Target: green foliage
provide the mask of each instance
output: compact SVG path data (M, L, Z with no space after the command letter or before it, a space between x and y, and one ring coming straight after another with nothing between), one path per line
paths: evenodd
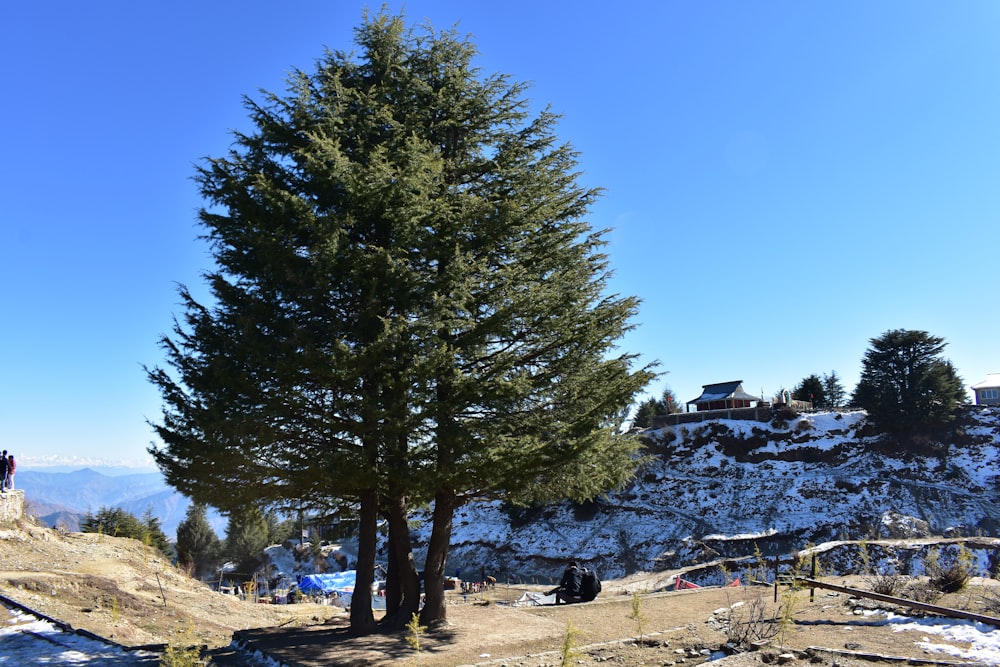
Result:
M200 667L206 663L201 658L201 653L197 646L181 646L170 644L166 648L160 658L159 663L160 667Z
M976 568L975 557L963 544L952 558L943 559L939 549L933 549L929 551L924 560L924 566L928 579L928 586L932 589L946 594L959 592L965 588L972 577L976 575Z
M224 552L227 557L237 564L238 571L242 573L251 573L260 565L264 549L269 546L267 524L263 513L256 506L250 506L241 510L230 512L226 533Z
M638 591L634 591L632 596L631 607L631 612L627 617L627 618L636 622L640 642L642 641L644 632L643 634L644 623L646 619L641 610L641 599Z
M792 585L784 591L781 598L778 616L778 630L777 634L782 645L784 645L786 635L793 624L795 611L798 605L799 597L797 594L802 588L797 585Z
M567 667L572 664L574 660L580 656L580 652L577 647L580 637L580 631L570 621L567 625L563 640L560 649L560 667Z
M834 370L820 377L814 373L802 379L792 392L792 399L811 402L814 408L825 409L838 407L844 405L845 392L839 377Z
M875 571L872 563L872 558L868 546L868 541L863 539L858 542L858 552L855 565L860 574L865 575L870 575Z
M294 518L282 518L277 512L271 511L267 511L264 515L267 526L268 544L281 544L289 540L296 541L301 538L303 527L303 520Z
M170 553L171 547L167 538L163 533L158 518L152 516L151 510L147 510L142 520L124 509L103 507L95 514L88 512L81 523L81 531L128 538L136 539L156 548L166 555Z
M152 515L152 508L149 506L142 516L141 522L144 529L144 533L140 539L148 546L154 547L164 554L172 554L173 548L162 529L162 525L158 517Z
M754 542L753 558L754 565L748 573L749 577L748 584L764 583L765 584L770 581L771 571L768 561L763 554L757 542Z
M176 547L178 556L178 563L183 566L190 567L196 577L201 577L212 571L216 566L221 555L221 543L208 522L206 505L198 503L191 503L188 508L185 517L178 526Z
M167 645L159 660L160 667L202 667L207 663L201 656L201 650L196 644L195 632L193 626L189 625Z
M812 403L813 407L825 407L827 403L825 388L819 376L812 374L803 379L792 391L792 398L801 401L806 401Z
M418 615L414 613L411 616L410 620L406 625L407 630L406 641L415 651L418 666L420 664L421 646L422 638L426 632L427 627L420 624Z
M632 419L632 426L635 428L647 428L651 426L653 417L675 413L683 411L683 407L670 388L665 388L660 398L652 397L640 402Z
M910 431L920 426L937 425L954 419L954 407L966 400L964 387L951 362L941 357L946 344L942 338L930 335L926 331L890 330L878 338L873 338L863 361L861 378L854 392L853 403L867 410L870 419L879 427L888 432Z
M818 407L829 408L840 407L844 405L846 393L839 377L835 371L831 371L830 373L823 376L823 391L825 403Z
M627 482L636 467L637 442L617 434L634 397L654 376L649 368L633 369L636 357L615 350L638 310L638 299L609 294L605 231L594 231L584 219L600 191L580 184L576 152L555 135L558 117L547 109L533 116L524 86L501 74L483 75L473 63L477 49L454 31L406 28L403 18L382 12L367 16L355 32L355 51L328 50L312 72L293 71L286 94L245 101L253 127L237 135L229 154L202 163L195 178L207 206L198 214L217 267L207 274L212 306L201 305L187 288L180 289L185 315L161 342L168 366L147 371L164 400L163 421L154 425L163 445L150 450L170 484L196 500L230 512L249 505L330 512L345 506L359 507L359 572L374 558L376 518L392 500L434 504L436 536L429 547L427 615L443 614L443 595L433 578L442 576L454 507L476 498L588 498ZM405 523L405 512L396 512L388 521Z

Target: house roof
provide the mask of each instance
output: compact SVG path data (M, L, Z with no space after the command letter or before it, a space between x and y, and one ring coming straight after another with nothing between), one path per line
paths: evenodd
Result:
M751 395L745 392L742 387L741 380L704 385L702 393L699 397L687 402L687 404L726 400L727 399L752 400L761 400L760 397Z
M987 379L971 387L974 390L986 388L1000 388L1000 373L992 373L987 375Z

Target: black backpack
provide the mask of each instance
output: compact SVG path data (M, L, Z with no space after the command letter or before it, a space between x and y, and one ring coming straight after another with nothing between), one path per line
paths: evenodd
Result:
M584 601L590 601L595 599L602 589L602 585L600 580L595 571L588 569L584 569L582 577L581 592L581 599Z

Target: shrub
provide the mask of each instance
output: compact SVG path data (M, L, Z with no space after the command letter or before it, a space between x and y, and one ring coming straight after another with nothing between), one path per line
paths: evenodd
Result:
M414 650L416 657L417 664L419 665L420 661L422 644L421 639L425 633L428 627L420 625L418 616L415 612L406 626L409 633L406 637L406 640Z
M159 667L203 667L206 663L202 658L202 653L200 648L194 644L195 633L194 626L190 624L167 645L159 660Z
M943 564L939 550L935 549L928 552L924 563L926 572L928 576L928 585L935 590L945 593L955 593L964 589L975 572L975 562L974 557L968 549L962 546L949 564Z
M908 581L907 577L901 574L894 568L881 571L877 571L864 578L864 581L868 586L872 592L884 595L895 596L899 595L904 589Z
M904 589L903 596L911 600L931 604L935 603L942 596L942 592L936 589L927 582L921 581L911 581Z
M1000 593L996 592L993 587L986 587L983 593L982 602L984 608L989 614L994 615L1000 614Z
M176 646L171 644L167 646L160 659L160 667L200 667L206 664L201 658L200 651L197 647L188 647Z
M641 599L637 590L633 592L631 610L631 614L627 616L627 618L636 622L639 636L639 641L641 642L643 638L643 632L645 617L642 613L641 608Z
M580 632L570 621L567 625L560 651L559 660L560 667L567 667L580 656L580 650L577 648L580 636Z
M902 574L899 560L893 556L888 558L885 564L877 565L871 555L866 541L860 541L858 547L858 552L856 564L862 576L862 580L873 592L885 595L895 596L901 594L909 579Z
M747 651L755 645L768 641L776 636L781 629L781 624L776 621L775 614L769 607L764 597L759 591L751 593L751 588L741 588L744 593L744 599L740 604L734 603L730 604L724 630L727 638L727 644Z

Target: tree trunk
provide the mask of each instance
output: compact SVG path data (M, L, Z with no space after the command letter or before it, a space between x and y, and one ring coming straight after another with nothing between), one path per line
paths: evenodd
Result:
M397 611L402 601L403 594L400 574L397 565L392 532L391 530L388 539L385 591L386 616L391 615Z
M420 616L421 624L430 627L447 623L444 587L445 568L449 551L455 505L455 495L449 491L440 491L435 495L432 532L428 548L425 570L425 604Z
M374 576L378 511L377 490L371 489L360 493L360 503L358 545L358 555L356 569L356 581L350 607L350 630L352 634L359 635L372 634L377 628L372 610L371 587Z
M387 603L386 616L380 624L385 629L402 629L420 609L420 583L410 544L409 528L407 521L407 504L405 495L400 490L394 490L388 504L388 519L390 562L393 566L391 574L396 581L395 599L390 609L389 592L387 587Z

